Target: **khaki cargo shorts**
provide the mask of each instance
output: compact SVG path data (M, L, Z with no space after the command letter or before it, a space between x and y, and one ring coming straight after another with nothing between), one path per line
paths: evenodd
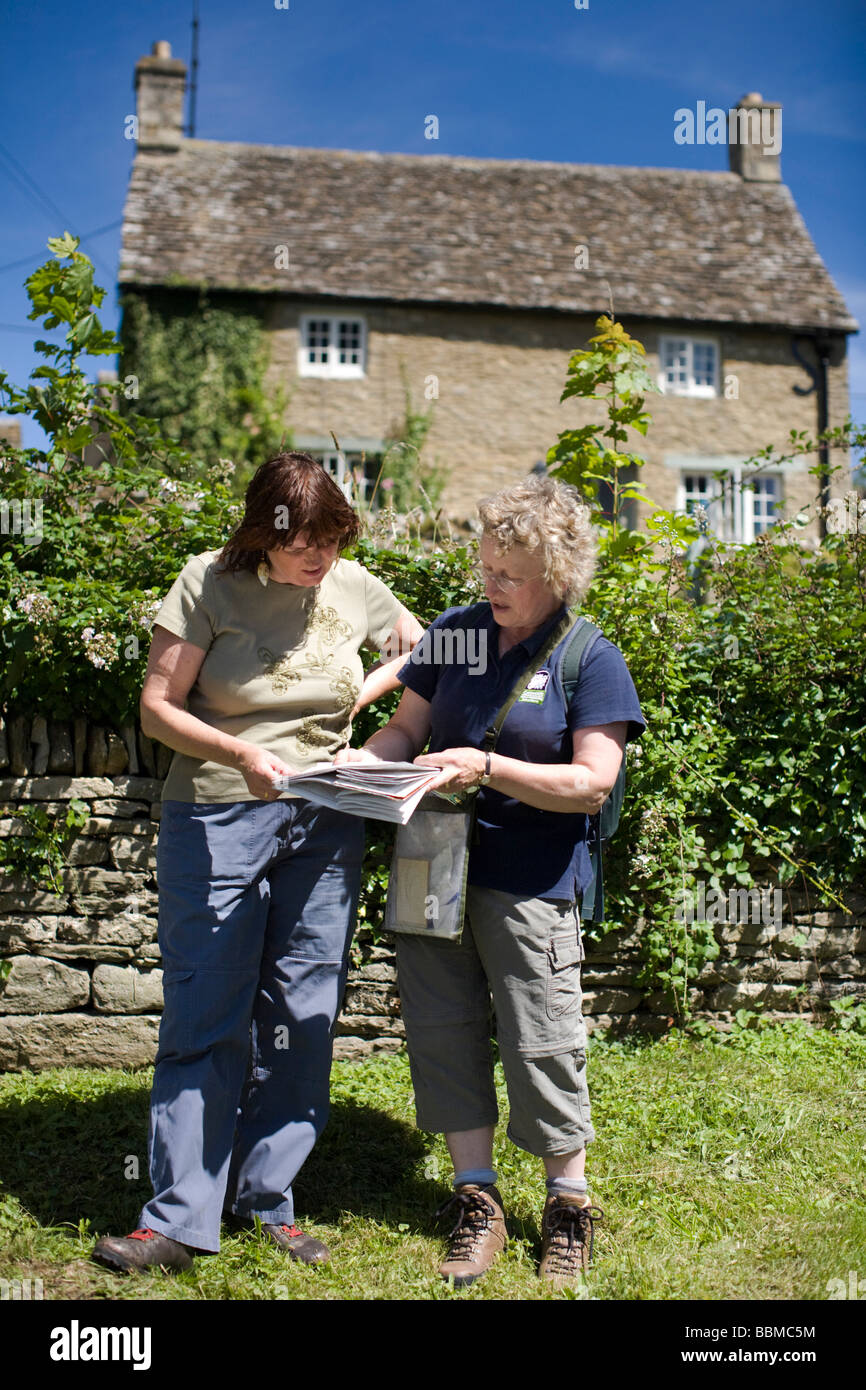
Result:
M496 890L469 886L463 935L460 942L407 934L396 934L398 983L407 1038L419 1129L450 1133L494 1124L498 1121L491 1042L491 1014L495 1012L497 1037L507 1085L510 1113L507 1135L519 1147L540 1157L575 1153L595 1138L586 1081L586 1032L582 1014L580 970L583 953L578 910L573 904L549 899L524 899Z

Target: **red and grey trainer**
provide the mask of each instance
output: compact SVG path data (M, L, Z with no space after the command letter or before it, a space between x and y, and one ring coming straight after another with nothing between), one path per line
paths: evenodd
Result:
M330 1261L331 1253L327 1245L313 1237L304 1234L297 1225L262 1223L262 1229L268 1240L289 1253L291 1258L305 1264L322 1264Z
M127 1273L153 1266L158 1266L167 1270L186 1270L192 1267L193 1259L189 1247L149 1228L140 1228L124 1238L106 1236L98 1241L92 1253L92 1260L116 1272Z

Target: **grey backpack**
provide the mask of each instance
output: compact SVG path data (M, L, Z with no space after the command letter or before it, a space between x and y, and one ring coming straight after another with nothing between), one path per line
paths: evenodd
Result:
M604 922L603 847L618 827L626 787L625 756L623 757L615 784L600 811L591 817L587 841L593 877L583 894L580 911L582 920ZM579 684L583 660L603 633L582 615L577 620L566 640L562 653L560 670L567 706Z

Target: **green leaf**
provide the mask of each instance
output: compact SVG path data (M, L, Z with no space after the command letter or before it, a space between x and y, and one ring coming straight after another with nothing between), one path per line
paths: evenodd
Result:
M62 237L49 238L47 245L49 250L55 255L59 257L68 257L73 255L77 251L79 244L79 239L66 231Z
M73 343L76 347L83 348L87 343L96 326L96 319L94 313L88 313L81 318L70 330L67 335L67 341Z

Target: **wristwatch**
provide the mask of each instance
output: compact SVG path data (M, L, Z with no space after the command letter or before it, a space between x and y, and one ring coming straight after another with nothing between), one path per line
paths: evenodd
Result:
M485 766L484 771L478 783L479 786L485 786L491 781L491 755L488 750L485 754Z

